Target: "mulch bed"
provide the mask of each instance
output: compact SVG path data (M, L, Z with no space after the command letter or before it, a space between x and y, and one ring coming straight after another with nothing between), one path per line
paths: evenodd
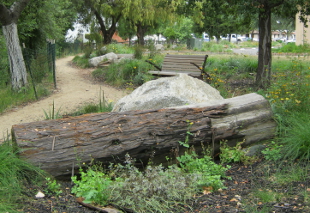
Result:
M187 212L202 212L209 213L217 212L221 213L246 212L310 212L310 178L308 177L302 182L294 182L287 185L272 184L272 174L276 168L272 165L266 164L266 162L257 162L252 165L230 164L232 168L227 171L227 175L231 177L231 180L225 180L226 189L220 190L215 192L198 195L192 200ZM71 183L67 182L62 182L63 192L60 197L48 197L37 199L32 195L28 195L29 199L23 202L24 206L20 211L30 213L44 213L48 212L59 213L71 213L75 212L88 213L99 212L101 211L82 206L70 192ZM253 191L268 190L282 196L280 198L267 201L257 198L257 196L253 196Z

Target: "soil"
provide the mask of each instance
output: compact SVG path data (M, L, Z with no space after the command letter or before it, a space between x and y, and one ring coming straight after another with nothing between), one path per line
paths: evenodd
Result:
M48 112L52 109L53 101L56 110L60 109L60 114L69 114L83 105L90 102L99 103L99 98L100 90L104 92L106 100L114 102L127 95L129 91L114 88L103 83L99 83L92 80L90 76L92 69L80 69L72 65L73 56L58 59L56 62L57 89L50 96L38 101L30 103L26 105L17 107L5 113L0 115L0 143L2 139L2 136L6 136L11 130L12 125L17 124L43 120L45 119L44 110Z
M258 161L252 165L230 164L231 168L227 171L227 175L232 179L225 179L225 183L226 189L213 192L206 191L193 197L184 211L176 210L170 212L179 213L192 213L196 212L207 213L233 213L237 212L250 213L256 212L265 213L282 213L286 212L305 213L310 212L309 200L310 192L310 177L306 175L302 181L296 181L289 184L284 183L276 185L273 181L275 177L274 173L279 167L269 164L263 161ZM112 204L106 207L115 211L110 211L104 210L104 207L96 207L92 205L85 206L81 204L81 200L76 198L70 192L71 184L67 182L62 182L63 193L58 197L46 196L45 198L35 199L33 194L28 194L28 199L23 202L23 208L19 211L30 213L43 213L47 212L60 213L64 212L69 213L77 212L82 213L107 212L115 213L116 207ZM122 209L124 213L134 213L129 209L125 209L117 206L117 209ZM38 189L29 187L32 193ZM257 195L261 192L260 196Z

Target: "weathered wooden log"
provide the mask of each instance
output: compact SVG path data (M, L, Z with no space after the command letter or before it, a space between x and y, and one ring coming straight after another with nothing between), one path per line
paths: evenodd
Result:
M220 140L237 141L245 141L244 145L248 145L274 136L276 126L269 103L260 95L253 93L212 103L208 103L156 110L134 111L91 114L54 120L49 120L13 125L12 130L13 142L21 149L20 156L40 167L56 177L70 175L73 170L78 168L78 161L87 163L95 159L104 163L122 160L127 152L131 157L145 161L152 155L156 157L160 155L163 159L171 154L172 149L180 146L179 141L184 141L189 127L191 134L189 144L199 146L204 142L205 146L213 144L213 148L218 150Z

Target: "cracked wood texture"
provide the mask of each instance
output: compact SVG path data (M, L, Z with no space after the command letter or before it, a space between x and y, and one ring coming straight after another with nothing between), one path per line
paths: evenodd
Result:
M272 117L272 113L269 103L261 96L253 93L246 95L240 96L211 103L207 103L163 109L152 110L103 113L85 115L54 120L49 120L13 125L12 130L13 143L20 148L20 156L56 177L63 177L71 175L73 171L77 171L80 163L89 163L93 160L102 162L104 164L123 162L127 153L138 162L146 162L151 156L159 162L166 162L165 157L174 155L176 150L182 150L178 141L184 141L189 127L189 122L193 122L190 128L191 134L189 144L199 149L203 143L205 147L210 146L215 150L219 150L219 144L220 140L226 140L232 144L243 141L245 146L274 136L276 124Z

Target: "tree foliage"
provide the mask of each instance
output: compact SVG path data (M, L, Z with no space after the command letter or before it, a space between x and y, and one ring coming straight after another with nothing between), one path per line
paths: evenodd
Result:
M238 6L238 11L242 14L256 14L257 16L259 28L259 45L258 68L256 78L256 84L258 88L264 88L268 87L271 83L271 63L272 59L271 50L271 36L272 38L271 29L271 20L273 15L285 17L291 17L295 15L300 11L300 18L303 22L307 22L305 15L309 14L310 10L310 6L307 0L226 0Z
M45 45L46 39L51 39L60 40L64 39L67 30L71 28L74 21L76 20L77 14L70 0L31 0L28 7L25 9L21 15L20 20L18 25L20 40L24 43L29 47L34 49L39 47Z
M215 1L209 0L202 1L202 6L201 11L203 15L202 20L197 22L195 26L195 31L200 33L204 32L208 33L210 37L214 36L219 39L221 35L222 36L233 33L248 33L249 29L252 19L252 14L242 14L238 13L238 9L237 5L233 5L228 2L230 1L224 0L219 0ZM195 16L196 12L192 15Z
M79 8L80 20L85 24L90 24L95 16L97 23L100 27L101 32L103 36L103 42L106 44L110 43L113 35L116 30L117 23L122 19L122 22L128 24L129 29L135 29L140 43L143 44L144 42L143 38L145 33L152 28L154 28L160 23L164 22L164 20L173 20L174 12L179 4L183 3L183 0L172 0L168 1L164 0L117 0L113 1L109 0L75 0Z
M47 38L52 39L59 39L64 37L65 33L72 23L75 18L75 11L71 8L72 6L71 1L67 0L5 0L0 3L0 22L6 42L10 68L11 83L14 90L18 90L22 87L27 85L27 75L20 43L24 43L26 46L34 49L39 48L41 44L46 41Z
M170 43L172 43L177 40L181 41L181 42L192 37L191 34L193 33L193 29L194 23L191 18L183 17L183 18L179 18L178 21L167 26L165 28L163 31L163 35L167 38Z

